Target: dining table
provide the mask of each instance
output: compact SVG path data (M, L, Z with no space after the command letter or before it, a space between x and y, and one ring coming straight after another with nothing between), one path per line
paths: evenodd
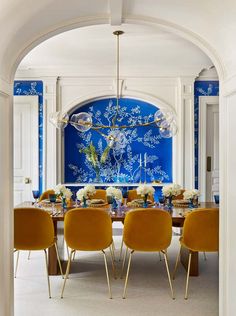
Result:
M65 215L67 211L76 208L82 208L82 206L73 204L68 207L67 209L63 210L61 204L52 206L51 203L43 203L23 202L14 208L35 207L39 207L46 210L51 216L53 221L55 238L58 238L58 222L64 222ZM175 206L171 209L166 208L166 206L160 204L156 204L152 207L168 211L172 218L172 226L175 227L182 228L184 224L185 216L194 210L208 208L212 209L219 208L219 205L212 202L200 202L197 207L191 209L187 207ZM103 209L109 213L111 217L111 222L120 222L124 224L126 213L135 208L124 207L119 210L112 212L109 205L106 205L98 208ZM50 247L48 250L48 271L49 275L59 275L59 269L55 247ZM199 276L199 256L198 252L193 252L190 269L190 276ZM188 262L188 256L189 252L186 248L182 247L180 260L185 269L187 270ZM63 259L62 262L63 265Z

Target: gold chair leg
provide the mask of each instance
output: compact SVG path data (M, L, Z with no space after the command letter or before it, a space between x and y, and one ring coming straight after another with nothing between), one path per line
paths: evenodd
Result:
M123 294L123 299L127 298L126 297L126 293L128 281L129 273L131 262L131 258L134 251L133 249L130 253L128 264L125 283Z
M121 261L122 254L123 248L123 236L122 239L120 250L119 261Z
M124 269L127 256L128 251L128 247L126 247L126 251L125 251L123 259L121 272L120 279L124 278L123 277L123 273Z
M112 295L111 291L110 282L108 270L107 263L106 255L104 250L102 250L102 252L104 256L104 261L106 273L108 287L109 293L109 294L110 297L108 298L112 299Z
M169 268L167 253L166 251L162 251L162 252L164 255L165 262L166 266L167 273L170 287L172 296L172 299L175 299L173 288L170 275Z
M75 252L74 250L73 259L72 259L74 262L75 258L76 250Z
M16 264L15 269L15 273L14 277L16 278L17 271L18 267L19 255L20 251L18 250L16 250L17 254Z
M49 298L51 298L51 294L50 283L48 271L48 267L47 252L45 248L44 250L45 256L46 268L47 276L48 286Z
M183 298L188 299L188 292L189 276L190 272L191 260L192 254L190 251L189 254L188 266L187 275L186 282L185 297Z
M114 240L112 240L112 244L111 245L113 254L114 260L116 263L115 252L115 247Z
M66 274L64 278L64 281L61 294L61 298L63 298L64 288L65 290L65 284L68 277L69 272L72 258L72 254L76 251L75 250L71 250L67 265L66 272Z
M114 259L112 251L112 249L113 248L109 247L111 259L112 266L113 274L114 279L117 279L116 271L115 262L114 264Z
M181 251L182 247L180 246L178 254L176 259L175 266L172 277L173 281L175 279L175 275L177 270L178 264L180 260Z
M159 252L159 257L160 261L162 261L161 252Z
M67 254L68 260L69 258L69 249L67 245L66 244Z
M61 275L64 280L64 275L63 275L61 263L58 250L57 244L56 241L54 245L55 247L56 253L58 262Z
M115 261L114 251L112 247L112 245L110 246L109 247L110 252L113 262Z
M30 260L31 251L29 251L28 254L28 260Z
M207 261L206 253L204 251L203 253L205 262L206 261Z

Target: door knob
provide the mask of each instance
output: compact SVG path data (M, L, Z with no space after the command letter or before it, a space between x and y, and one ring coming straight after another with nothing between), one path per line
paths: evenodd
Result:
M29 184L31 181L32 180L28 177L25 177L24 182L25 184Z

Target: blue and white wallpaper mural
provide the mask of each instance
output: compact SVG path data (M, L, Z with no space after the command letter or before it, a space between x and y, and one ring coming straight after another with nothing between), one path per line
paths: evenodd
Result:
M158 128L154 126L148 126L148 127L130 128L123 130L126 137L126 144L125 148L112 148L109 153L105 163L99 165L99 169L102 182L137 182L145 180L144 170L140 171L140 156L144 167L144 156L146 156L146 181L151 182L155 180L166 182L172 182L172 139L165 139L160 137ZM82 133L78 131L72 126L68 125L65 129L64 133L65 157L65 183L95 182L96 177L96 173L92 164L86 158L85 154L81 151L92 143L96 148L99 158L107 146L105 138L93 130ZM148 122L153 120L154 114L158 108L148 103L134 99L122 98L119 103L120 109L117 119L118 124L123 125L129 125L144 122ZM91 114L95 123L105 125L112 125L112 119L115 114L116 99L103 99L97 101L91 102L75 110L71 115L83 112L87 112ZM107 134L110 131L104 130L102 131Z
M40 192L42 192L43 182L43 82L38 80L39 81L14 81L14 95L38 95L39 103L39 155L39 188Z
M198 188L198 169L199 149L199 97L202 96L218 96L219 94L219 81L195 81L194 88L194 131L195 151L195 188Z

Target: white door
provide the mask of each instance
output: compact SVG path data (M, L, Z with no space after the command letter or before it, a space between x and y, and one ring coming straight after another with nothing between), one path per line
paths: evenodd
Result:
M24 201L28 201L32 200L32 189L38 190L38 96L15 96L14 99L14 206Z
M214 201L214 195L219 193L219 102L218 97L200 97L199 108L199 117L200 121L199 128L200 133L199 144L199 186L202 200L207 201Z

